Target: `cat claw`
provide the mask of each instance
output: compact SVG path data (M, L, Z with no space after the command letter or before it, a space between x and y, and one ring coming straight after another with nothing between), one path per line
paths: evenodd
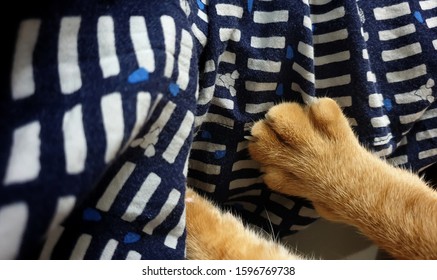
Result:
M248 135L249 136L244 136L245 139L249 141L254 142L256 139L256 137Z

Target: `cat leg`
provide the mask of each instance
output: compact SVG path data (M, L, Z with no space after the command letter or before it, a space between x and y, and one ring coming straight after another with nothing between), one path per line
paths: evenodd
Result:
M251 156L261 163L265 172L265 181L271 189L286 194L300 196L311 200L321 215L328 219L345 222L356 227L380 246L397 258L437 258L437 193L426 185L418 176L400 168L396 168L373 155L360 145L341 110L334 100L323 97L306 107L295 103L284 103L273 107L266 115L266 119L258 122L252 128L253 141L248 145Z
M224 212L188 187L185 200L186 204L187 254L187 259L210 259L214 260L225 259L299 259L302 258L292 253L283 246L276 242L268 239L255 231L244 226L241 220L237 218L229 212Z
M332 202L326 203L333 195L333 189L343 181L355 179L348 170L342 167L356 161L355 166L361 166L366 157L373 159L359 144L341 110L333 100L325 98L316 100L311 106L305 106L295 103L285 103L272 107L266 115L266 119L255 123L252 129L253 140L249 145L249 151L252 157L261 163L265 173L264 180L271 189L285 194L303 197L319 203L315 204L319 211L330 215L331 219L345 219L337 214L336 216L334 209L323 209L323 207L330 207ZM339 192L335 197L345 195L342 190L337 188Z

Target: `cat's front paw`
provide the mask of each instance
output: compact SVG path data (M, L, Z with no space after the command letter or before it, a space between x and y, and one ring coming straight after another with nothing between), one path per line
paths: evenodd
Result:
M252 140L249 145L249 151L252 157L261 163L265 175L264 180L271 189L282 193L304 197L322 205L329 201L331 196L345 191L340 189L348 182L352 183L351 168L366 152L359 144L346 118L334 100L327 98L320 98L307 107L296 103L282 103L271 108L266 115L265 120L258 121L252 128Z

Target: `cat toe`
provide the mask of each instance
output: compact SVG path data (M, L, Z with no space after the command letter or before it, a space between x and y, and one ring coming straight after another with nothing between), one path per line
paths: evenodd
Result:
M308 117L307 109L298 103L290 103L286 102L272 107L268 112L266 116L266 122L275 133L280 140L291 146L300 146L305 145L314 138L315 135L311 129L311 124Z
M320 98L313 103L309 106L308 117L309 117L314 128L325 136L331 139L343 139L352 135L350 126L347 120L338 104L332 99L328 98Z
M273 160L274 156L281 144L274 131L273 131L265 120L262 120L255 123L252 128L251 131L252 136L251 136L248 147L251 157L256 160L263 164L269 164L269 161Z
M305 188L302 184L298 177L291 172L284 172L282 168L278 168L273 166L269 166L264 169L264 175L263 179L267 186L273 191L287 195L299 196L304 198L311 199L311 195L309 191L311 188Z

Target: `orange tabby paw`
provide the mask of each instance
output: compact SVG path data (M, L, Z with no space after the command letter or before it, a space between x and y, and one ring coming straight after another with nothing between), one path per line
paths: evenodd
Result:
M249 145L249 151L252 157L261 163L265 174L265 182L273 190L287 194L304 197L314 201L324 201L332 189L337 187L337 183L348 175L346 166L353 164L354 158L359 158L363 151L359 144L339 106L332 99L324 98L317 100L309 106L303 106L296 103L285 103L274 106L267 112L266 119L255 123L252 129L253 138Z

